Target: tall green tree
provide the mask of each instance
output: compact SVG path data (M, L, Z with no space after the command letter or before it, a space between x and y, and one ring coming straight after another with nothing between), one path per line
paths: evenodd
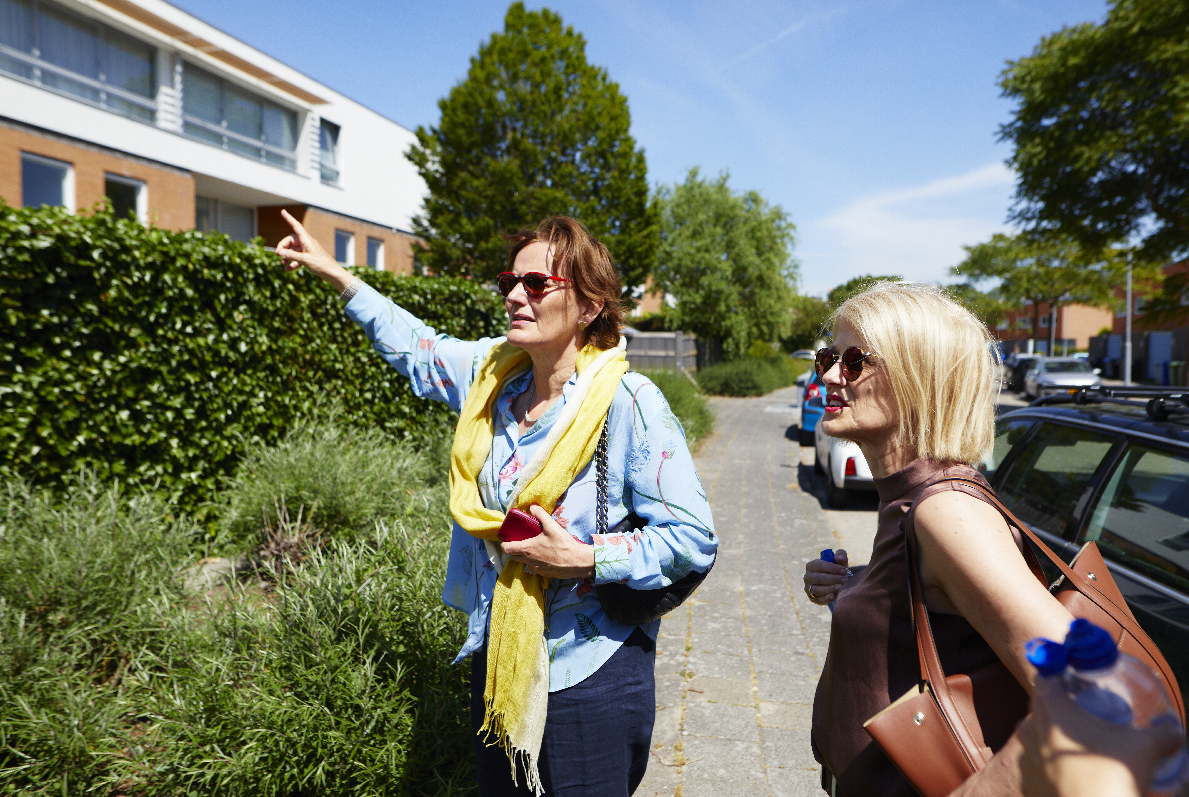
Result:
M507 11L503 33L495 33L472 58L467 75L439 104L441 119L437 127L416 130L417 141L407 154L430 189L423 213L413 220L414 231L428 239L428 248L418 259L435 272L489 279L504 269L504 234L537 223L549 215L569 215L582 221L608 248L619 265L626 288L642 285L654 261L658 233L655 212L650 208L645 158L629 133L630 117L627 101L604 69L587 63L584 39L551 10L529 11L517 1Z
M997 233L988 242L966 247L967 255L963 262L951 269L951 274L966 278L967 285L958 292L968 292L982 283L997 281L996 294L1007 306L1018 307L1030 302L1032 309L1032 338L1036 341L1040 327L1040 304L1047 303L1052 310L1071 304L1111 306L1114 300L1115 288L1120 284L1126 269L1125 253L1109 250L1095 254L1087 252L1070 239L1053 235L1019 234L1013 236Z
M1014 218L1030 228L1056 230L1090 249L1101 249L1115 242L1141 238L1144 259L1164 259L1189 249L1189 68L1189 0L1112 0L1105 22L1068 27L1043 39L1032 55L1010 63L1000 79L1004 95L1018 102L1012 120L1000 128L1000 137L1016 147L1009 161L1019 175Z
M795 227L780 206L769 205L757 192L732 193L725 173L712 180L702 179L696 166L688 174L684 183L658 189L655 202L660 214L661 230L654 280L656 286L676 299L672 322L678 327L703 337L722 340L724 354L729 360L742 357L754 341L774 341L787 335L798 265L791 256Z

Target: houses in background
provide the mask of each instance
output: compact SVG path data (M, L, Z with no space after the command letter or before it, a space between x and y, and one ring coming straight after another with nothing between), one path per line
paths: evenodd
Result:
M1134 380L1166 385L1189 385L1189 374L1185 364L1189 359L1189 288L1179 296L1180 313L1162 314L1160 318L1153 318L1147 314L1147 300L1133 296L1132 337L1132 376ZM1123 375L1123 348L1126 326L1126 312L1122 309L1113 314L1109 333L1095 337L1090 343L1090 359L1103 369L1104 376L1120 379ZM1189 259L1165 266L1163 270L1165 278L1175 275L1189 273ZM1121 289L1118 294L1121 301L1124 295Z
M1111 324L1112 314L1110 310L1082 305L1068 305L1056 308L1056 313L1046 302L1040 305L1038 319L1030 302L1023 307L1007 313L991 332L1000 341L1005 354L1013 352L1032 352L1057 355L1087 350L1090 339ZM1033 332L1033 324L1038 324L1035 336Z
M288 232L279 211L287 208L344 263L410 274L417 238L411 234L411 217L420 210L426 187L404 155L415 138L412 132L162 0L0 0L0 197L15 206L61 205L83 211L107 197L116 211L171 230L219 231L244 241L258 235L273 246Z

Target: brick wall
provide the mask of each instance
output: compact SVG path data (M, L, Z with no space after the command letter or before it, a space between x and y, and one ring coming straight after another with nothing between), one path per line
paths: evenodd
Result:
M145 183L149 220L161 228L178 231L193 229L195 220L195 182L188 172L22 126L0 122L0 195L10 206L22 206L21 157L23 152L70 163L73 167L74 205L78 211L86 211L104 198L106 174L136 179Z
M333 255L336 229L354 234L354 265L367 265L367 241L369 237L383 241L383 259L384 270L399 274L413 274L413 247L421 245L420 240L414 236L320 209L302 205L262 207L257 208L257 230L268 246L274 246L291 230L281 217L280 210L285 209L302 223L313 236Z

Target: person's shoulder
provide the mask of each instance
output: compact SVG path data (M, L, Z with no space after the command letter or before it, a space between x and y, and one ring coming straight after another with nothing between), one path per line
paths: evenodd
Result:
M652 380L640 373L632 371L628 371L621 377L620 384L614 399L615 404L623 406L629 406L636 410L646 414L658 411L667 406L664 395Z

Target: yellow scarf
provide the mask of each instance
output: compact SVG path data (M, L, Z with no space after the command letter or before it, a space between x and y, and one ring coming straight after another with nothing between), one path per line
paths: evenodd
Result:
M492 600L485 693L485 717L481 732L492 734L509 755L515 782L516 757L523 757L530 787L538 794L542 793L537 766L548 701L548 658L544 637L544 593L550 579L525 573L522 563L508 561L500 573ZM521 473L510 504L524 510L536 503L552 514L558 498L567 490L581 470L591 461L621 376L627 371L624 340L618 347L606 351L587 345L576 358L577 383L541 448ZM523 350L505 342L493 348L479 369L462 409L452 448L450 480L452 517L469 535L494 542L505 514L484 506L476 480L490 453L494 436L493 405L506 385L523 371L530 358Z

